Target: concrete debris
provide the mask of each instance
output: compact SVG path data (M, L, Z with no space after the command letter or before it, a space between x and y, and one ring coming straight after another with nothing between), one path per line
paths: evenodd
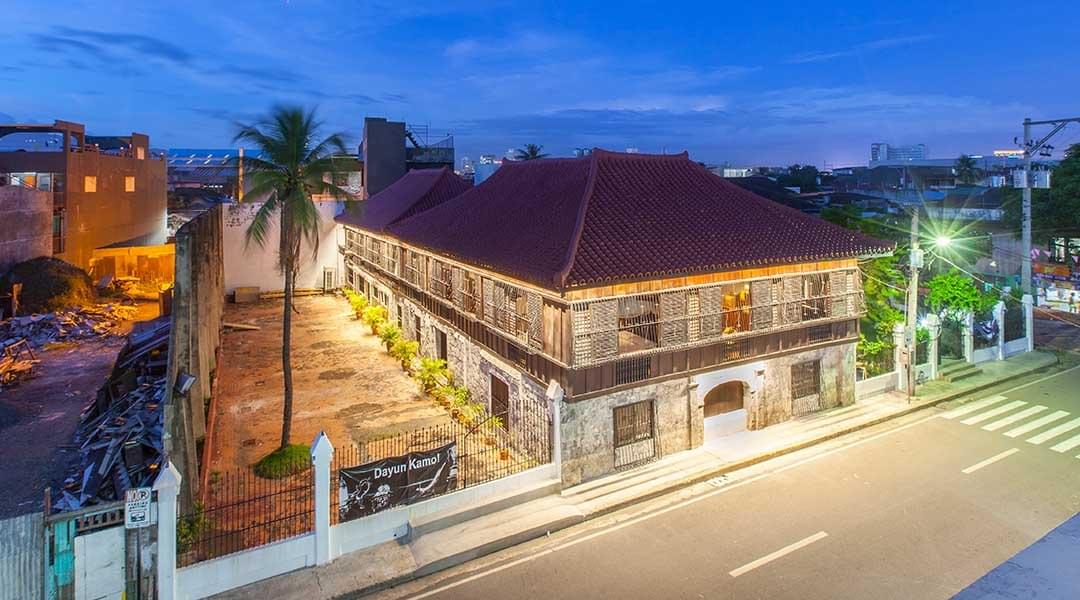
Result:
M163 439L164 417L163 409L168 393L166 373L170 323L167 317L139 324L128 337L127 343L118 356L112 373L95 398L82 413L75 437L78 456L58 494L54 494L53 511L73 510L90 505L122 499L128 488L151 486L164 461Z
M115 335L118 326L124 321L135 317L136 307L110 304L64 309L56 312L15 317L0 321L0 342L5 346L24 338L32 345L39 348L49 343Z

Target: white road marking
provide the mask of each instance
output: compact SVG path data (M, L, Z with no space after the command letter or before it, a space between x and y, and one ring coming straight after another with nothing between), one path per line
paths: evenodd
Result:
M943 416L936 413L915 421L800 460L770 472L763 473L731 484L727 486L639 516L633 517L623 522L568 541L558 545L511 561L431 589L410 597L415 600L429 597L554 553L558 551L622 529L638 523L699 502L755 482L775 474L781 473L864 444L917 426ZM1006 394L1079 369L1079 365L1071 368L1007 390L1001 393Z
M1053 446L1049 449L1063 453L1070 450L1075 447L1080 446L1080 435L1076 435Z
M984 421L996 416L1013 410L1027 404L1027 402L1017 400L965 419L961 423L969 425Z
M827 532L822 531L801 540L740 567L729 572L730 576L734 578L793 552L807 546L828 536Z
M1005 458L1019 451L1018 447L1011 449L994 456L962 470L962 473L966 474L970 474L978 470Z
M966 414L973 412L1007 399L1003 396L997 396L993 396L980 400L965 404L941 415L942 418L949 419L953 419Z
M1038 435L1032 437L1026 440L1029 444L1040 444L1048 440L1063 434L1080 426L1080 417L1057 426Z
M983 426L982 429L988 431L994 431L1010 424L1041 412L1048 408L1045 406L1037 405L1028 408L1020 412L998 420Z
M1015 438L1055 421L1059 420L1070 415L1067 411L1058 410L1050 414L1008 431L1003 434L1007 437Z

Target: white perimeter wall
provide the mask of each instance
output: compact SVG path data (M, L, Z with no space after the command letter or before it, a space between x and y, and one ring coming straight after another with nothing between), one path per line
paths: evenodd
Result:
M225 293L230 294L238 287L256 286L263 292L277 292L283 290L283 278L277 268L277 258L279 241L278 220L274 218L264 247L253 243L247 244L246 231L258 209L262 206L262 202L246 202L226 207L223 220L223 237ZM320 216L320 239L317 256L313 256L311 244L304 243L301 268L296 284L298 289L311 288L322 288L322 276L324 267L336 268L336 284L342 280L338 248L338 227L333 219L342 209L343 203L334 201L316 202Z

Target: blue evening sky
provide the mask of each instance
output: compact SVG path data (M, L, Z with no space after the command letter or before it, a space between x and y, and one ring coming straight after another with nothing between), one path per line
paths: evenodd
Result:
M1024 117L1080 117L1080 54L1075 29L1080 20L1080 3L978 2L709 2L700 4L619 2L351 1L110 1L92 2L5 0L0 49L0 121L46 121L56 118L85 122L91 134L148 132L155 147L229 147L235 121L252 120L273 103L317 104L328 125L358 143L365 114L430 125L432 133L454 133L459 157L496 153L534 141L555 155L569 155L575 147L638 148L643 152L689 151L697 161L743 165L805 163L820 165L866 164L870 142L927 143L934 158L1010 147ZM1079 127L1060 136L1057 146L1080 140Z

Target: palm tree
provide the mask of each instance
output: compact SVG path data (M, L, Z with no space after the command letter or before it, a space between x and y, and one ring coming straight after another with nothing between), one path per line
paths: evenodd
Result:
M333 159L333 153L345 154L345 147L342 135L336 133L319 140L322 123L316 120L315 112L292 106L276 106L261 120L253 124L238 124L234 142L242 142L257 149L244 159L245 169L250 175L251 188L245 193L252 198L266 197L265 202L257 211L246 232L246 242L265 247L276 217L279 226L278 267L284 278L284 295L282 349L282 370L284 383L283 416L280 449L284 450L290 446L293 392L291 366L291 330L295 282L301 263L303 242L307 241L312 250L312 260L317 255L320 229L318 209L312 199L312 194L327 194L338 199L349 200L351 195L332 183L338 170Z
M524 146L525 147L516 150L515 160L531 160L549 157L549 155L541 152L544 146L529 143Z
M954 169L959 180L964 183L974 183L978 178L978 171L975 159L968 155L964 154L955 161Z

